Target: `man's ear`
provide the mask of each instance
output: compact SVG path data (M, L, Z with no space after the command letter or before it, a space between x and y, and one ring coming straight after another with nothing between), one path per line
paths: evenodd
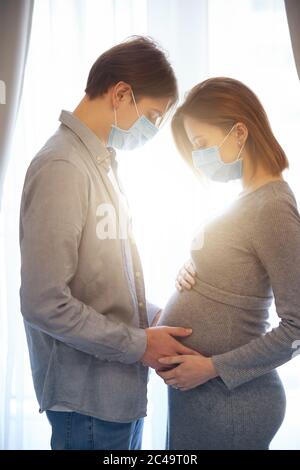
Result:
M120 81L112 87L112 101L114 108L118 108L120 104L126 102L126 101L130 103L132 99L131 90L131 89L130 85L125 82L121 81Z

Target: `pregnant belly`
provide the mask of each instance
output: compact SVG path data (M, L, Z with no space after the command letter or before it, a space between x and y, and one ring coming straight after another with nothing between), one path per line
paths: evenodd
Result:
M245 331L245 316L249 316L249 311L230 305L225 304L206 297L193 290L190 291L174 292L163 310L158 326L179 326L192 328L193 332L189 337L180 340L183 344L200 352L204 355L209 356L222 353L246 343L258 335L257 329L253 329L251 333Z

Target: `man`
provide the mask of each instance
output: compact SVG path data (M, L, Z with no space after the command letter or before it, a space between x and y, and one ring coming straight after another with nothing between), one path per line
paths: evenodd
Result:
M159 315L159 309L146 301L140 260L131 230L127 204L118 179L114 149L133 149L143 144L156 134L158 121L162 120L166 112L177 101L177 86L173 71L165 56L153 41L143 37L135 37L108 50L99 57L90 71L84 97L73 113L62 110L59 129L45 144L30 164L26 175L22 197L20 218L21 280L20 296L30 356L34 385L41 412L45 411L52 427L51 449L140 449L144 416L146 416L148 367L161 368L158 359L163 356L194 353L174 338L188 336L192 332L183 328L154 327Z

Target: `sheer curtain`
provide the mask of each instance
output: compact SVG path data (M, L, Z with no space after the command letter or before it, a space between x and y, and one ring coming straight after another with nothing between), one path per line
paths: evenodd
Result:
M18 295L20 266L18 242L18 215L21 190L26 169L31 159L58 125L57 119L62 108L72 111L82 96L88 72L96 57L103 51L132 34L145 34L154 37L167 49L179 80L181 96L194 84L210 76L225 75L240 79L253 88L265 105L276 135L287 152L292 167L285 176L298 198L297 177L300 165L296 155L300 113L300 89L293 59L283 0L177 0L54 0L36 0L33 17L32 34L22 100L5 187L5 195L0 223L0 256L2 261L0 269L1 368L5 373L1 375L0 446L7 449L49 449L50 430L45 414L39 414L33 390ZM177 270L189 255L190 241L203 223L224 209L241 188L239 181L226 185L210 184L203 188L199 187L177 155L171 136L169 126L165 126L155 139L140 151L119 154L120 173L130 201L136 235L144 267L147 292L150 299L163 307L172 292ZM298 396L300 391L299 370L299 356L279 369L287 389L288 407L285 422L272 443L273 448L300 449ZM164 449L166 414L166 388L155 374L151 374L149 386L149 406L145 429L143 447L147 449Z

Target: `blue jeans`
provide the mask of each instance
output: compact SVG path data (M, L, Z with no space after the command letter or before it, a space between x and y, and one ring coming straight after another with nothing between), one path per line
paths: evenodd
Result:
M52 427L51 448L53 450L140 450L141 446L144 420L143 418L127 423L119 423L106 421L74 412L66 412L46 410L47 417Z

